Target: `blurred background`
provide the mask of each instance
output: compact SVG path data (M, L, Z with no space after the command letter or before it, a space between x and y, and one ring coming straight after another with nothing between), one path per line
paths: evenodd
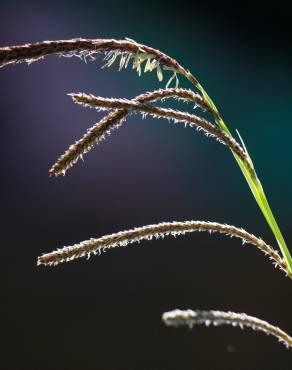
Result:
M116 67L101 70L101 60L86 65L77 58L66 59L52 56L31 65L8 66L0 70L1 166L1 328L1 360L3 369L82 370L224 369L253 370L291 369L292 354L273 338L247 330L197 327L192 330L167 328L161 321L161 314L167 310L178 308L234 310L263 318L292 333L292 312L291 282L251 245L241 246L240 241L216 235L196 234L150 242L113 250L89 260L81 259L54 268L36 267L37 256L62 246L136 226L172 220L211 220L243 227L276 246L273 237L228 149L190 128L135 115L91 152L62 178L50 178L47 171L59 155L104 115L73 104L67 92L85 92L108 97L132 97L145 91L165 87L165 82L159 84L154 73L139 77L129 69L118 73ZM45 40L79 37L98 38L130 38L161 50L175 58L195 74L215 101L232 131L238 128L247 145L281 228L292 251L291 135L292 61L291 38L291 13L280 0L271 5L246 1L213 3L206 1L179 2L81 1L16 2L12 0L0 7L0 45L5 46ZM191 86L181 78L181 87Z

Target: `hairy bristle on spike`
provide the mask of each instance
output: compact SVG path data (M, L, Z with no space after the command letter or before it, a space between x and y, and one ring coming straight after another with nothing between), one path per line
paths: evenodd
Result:
M80 38L76 39L66 40L47 41L17 46L1 47L0 50L0 67L11 63L30 62L35 61L52 54L57 54L63 56L78 56L83 59L88 56L94 58L94 54L103 53L109 53L112 59L113 59L120 54L140 55L147 54L150 58L150 56L160 63L160 64L186 76L188 72L175 60L167 55L158 50L148 46L131 41L129 39L125 40L105 39L85 39Z
M256 330L261 331L268 335L271 335L275 337L288 348L292 348L292 337L279 328L265 321L252 316L250 316L244 313L235 313L230 311L226 312L213 310L207 311L179 310L177 309L172 311L166 312L162 315L163 322L168 326L187 326L191 328L196 325L205 324L207 327L211 324L215 326L226 325L237 326L241 328L247 327Z
M203 130L209 135L215 137L220 142L226 145L237 154L250 170L252 172L253 170L245 151L235 139L229 136L207 120L188 113L171 109L159 108L149 104L141 103L135 100L119 99L109 99L81 93L77 94L71 94L73 100L77 103L87 107L101 107L109 109L118 109L133 110L149 114L157 118L161 117L173 120L176 122L183 122L187 124L194 125Z
M56 265L63 262L67 262L73 259L95 254L109 248L113 248L126 245L144 240L150 240L153 238L160 238L169 235L174 236L196 231L200 232L204 231L211 232L215 232L231 236L235 236L255 246L267 255L287 274L287 266L276 251L262 240L242 229L232 226L213 222L195 221L188 221L186 222L167 222L140 227L104 236L97 239L92 239L45 254L38 258L38 264L49 265Z
M50 169L50 174L57 176L64 173L77 162L78 158L80 158L108 135L116 128L120 126L130 112L128 109L119 109L112 112L88 130L82 138L71 145L65 153L59 157L55 164ZM161 89L139 95L132 101L143 103L152 102L168 98L177 98L186 101L190 101L194 102L204 110L208 109L202 96L186 89L177 89L174 88L170 89ZM71 96L75 94L68 94Z

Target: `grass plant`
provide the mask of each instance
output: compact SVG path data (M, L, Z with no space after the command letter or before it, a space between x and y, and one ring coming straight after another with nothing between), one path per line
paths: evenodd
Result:
M124 122L129 114L138 113L189 125L216 139L229 148L245 178L256 201L280 248L280 253L259 238L241 228L224 224L203 221L167 222L135 228L94 239L90 239L71 246L64 247L38 257L38 265L56 265L81 257L89 257L93 254L99 254L106 249L124 246L132 243L171 235L175 236L197 231L202 232L219 233L239 238L244 242L255 246L269 257L288 277L292 279L292 260L290 252L270 207L262 185L257 175L254 164L238 131L236 138L231 132L214 103L198 80L193 74L174 59L158 50L129 39L122 40L106 39L73 39L52 41L0 48L0 67L23 62L30 64L52 54L64 57L78 57L85 61L95 61L100 54L104 56L103 68L112 67L116 62L119 70L130 67L140 75L143 73L154 72L161 83L167 75L166 88L144 93L130 100L97 97L91 94L79 93L69 94L75 103L88 107L109 112L61 155L49 170L50 175L65 174L79 159ZM216 325L229 324L242 327L249 327L275 336L289 348L292 347L292 338L280 329L262 320L246 315L231 312L176 310L163 314L163 321L170 326L186 325L190 327L196 324L212 324ZM158 101L173 99L185 102L190 102L209 114L210 120L187 112L156 106ZM193 89L179 88L179 78L183 78L191 83Z

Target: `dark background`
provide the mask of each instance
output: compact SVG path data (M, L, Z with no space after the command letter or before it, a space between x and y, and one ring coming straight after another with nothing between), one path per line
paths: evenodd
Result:
M58 156L99 119L96 112L74 105L66 93L82 91L108 97L132 97L144 91L163 87L151 73L140 78L130 70L117 73L117 67L100 71L101 61L85 65L77 58L67 59L52 56L32 65L9 66L0 70L1 164L1 369L124 370L224 369L253 370L291 369L292 354L273 338L247 330L197 327L192 330L166 328L161 321L161 314L166 310L178 308L234 310L263 318L292 333L292 311L291 282L252 246L242 246L238 240L204 234L193 234L175 239L171 238L113 250L101 256L48 268L36 266L37 256L59 247L128 228L162 221L195 219L225 222L244 227L275 246L273 237L228 149L190 128L133 116L109 138L93 150L64 177L49 178L47 170ZM66 1L10 2L0 6L0 44L4 46L44 40L80 37L131 38L160 49L177 59L197 76L214 99L232 130L238 128L247 143L277 218L291 250L292 239L291 144L291 108L292 88L291 13L281 0L272 5L255 2L162 2ZM181 80L181 85L189 87L188 82Z

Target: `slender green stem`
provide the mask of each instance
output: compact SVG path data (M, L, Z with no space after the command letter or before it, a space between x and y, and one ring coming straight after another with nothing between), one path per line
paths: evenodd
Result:
M236 153L232 152L249 186L254 197L266 220L276 239L281 251L284 261L286 262L288 271L292 274L292 258L283 236L280 230L275 218L269 205L268 201L264 192L263 187L255 172L252 161L245 147L247 156L250 160L250 165L253 170L252 173L245 163L240 159ZM189 71L186 76L193 85L201 92L213 115L216 123L221 130L231 137L233 137L231 133L223 120L220 115L215 105L212 100L200 84L192 74Z
M270 207L259 179L257 178L253 179L250 175L241 159L235 154L234 155L236 160L243 173L243 174L247 181L253 194L255 199L263 214L275 237L281 250L284 259L287 264L287 269L292 273L292 261L290 253L285 241L275 219Z

